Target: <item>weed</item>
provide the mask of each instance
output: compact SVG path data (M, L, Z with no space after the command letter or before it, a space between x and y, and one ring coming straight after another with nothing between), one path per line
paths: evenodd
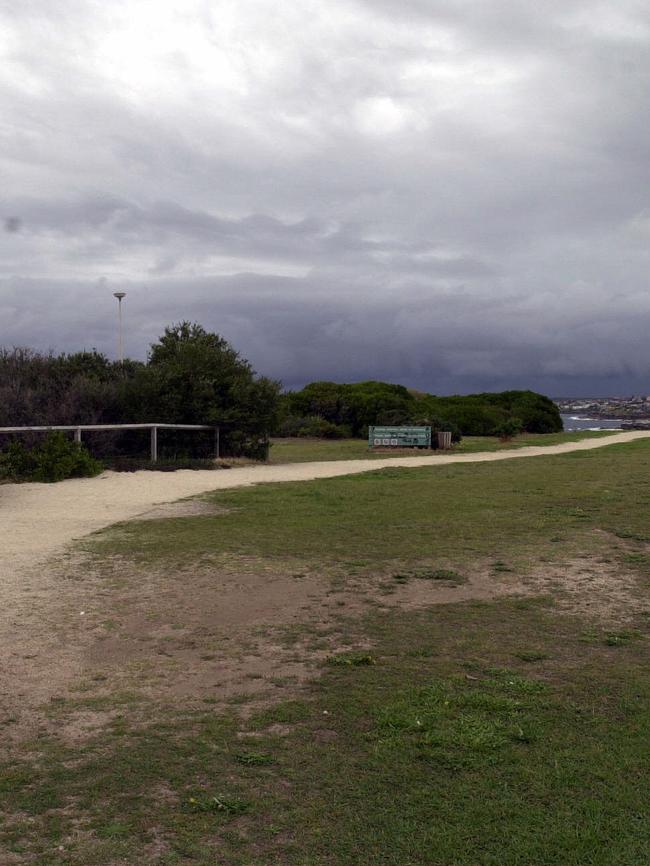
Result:
M605 645L613 647L614 646L622 646L626 645L639 636L637 632L627 630L615 633L606 634L604 641Z
M522 650L515 653L515 656L521 660L530 663L544 660L549 658L548 654L544 652L536 650Z
M131 835L132 829L129 825L123 822L115 822L98 827L96 831L97 838L110 839L126 839Z
M623 558L625 562L633 564L650 564L650 555L645 553L635 552L626 554Z
M618 537L622 539L635 541L645 543L650 542L650 536L646 533L628 529L618 529L614 530L614 534Z
M249 727L253 730L258 730L263 729L275 724L290 725L303 721L309 717L310 713L309 705L303 701L292 700L283 702L262 711L252 716L249 721Z
M360 652L344 652L330 657L326 660L328 664L336 666L368 666L377 663L371 654Z
M246 766L258 766L271 764L273 763L273 759L271 755L263 753L248 752L250 753L243 753L235 755L235 760L236 762Z
M492 567L493 571L498 572L512 572L515 570L505 562L498 560L492 563Z
M465 582L466 578L453 569L420 567L406 571L393 574L392 578L395 583L405 584L411 579L416 579L442 581L458 584Z
M193 811L219 813L230 817L246 813L251 810L251 804L247 801L240 799L241 798L218 796L215 795L210 797L190 797L187 802L189 808Z
M440 568L436 569L426 568L418 568L411 571L411 576L416 579L443 581L458 583L464 582L465 578L455 571L450 569Z
M508 691L517 692L523 694L540 693L548 690L548 685L540 680L535 680L523 677L508 669L497 668L493 668L486 671L492 678L487 681L493 684Z

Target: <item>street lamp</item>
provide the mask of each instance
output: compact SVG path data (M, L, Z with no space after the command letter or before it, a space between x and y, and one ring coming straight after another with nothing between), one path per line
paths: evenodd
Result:
M122 315L122 300L126 294L125 292L116 292L112 294L118 301L119 336L118 343L118 347L119 361L122 366L124 361L123 344Z

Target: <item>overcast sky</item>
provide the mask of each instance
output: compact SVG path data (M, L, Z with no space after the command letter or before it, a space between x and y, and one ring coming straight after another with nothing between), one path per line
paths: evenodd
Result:
M0 0L0 285L0 344L63 350L95 347L115 357L117 309L111 292L124 290L126 353L141 358L166 324L190 318L227 337L260 371L294 387L315 379L385 379L441 393L529 386L553 395L650 392L650 19L648 0L472 0L59 0Z

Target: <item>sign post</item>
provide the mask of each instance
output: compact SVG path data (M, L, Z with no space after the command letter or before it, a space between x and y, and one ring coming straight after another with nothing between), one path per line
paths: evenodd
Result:
M369 448L412 448L431 449L431 426L416 427L398 426L369 426Z

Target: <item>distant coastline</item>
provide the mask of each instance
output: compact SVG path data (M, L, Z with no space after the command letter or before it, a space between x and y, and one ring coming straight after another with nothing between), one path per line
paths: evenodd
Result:
M607 418L584 415L568 414L560 413L563 423L565 431L578 430L590 430L594 431L601 430L615 430L620 429L624 419L618 418Z
M566 430L648 429L650 425L650 397L646 395L624 397L599 397L561 398L554 401L560 412Z

